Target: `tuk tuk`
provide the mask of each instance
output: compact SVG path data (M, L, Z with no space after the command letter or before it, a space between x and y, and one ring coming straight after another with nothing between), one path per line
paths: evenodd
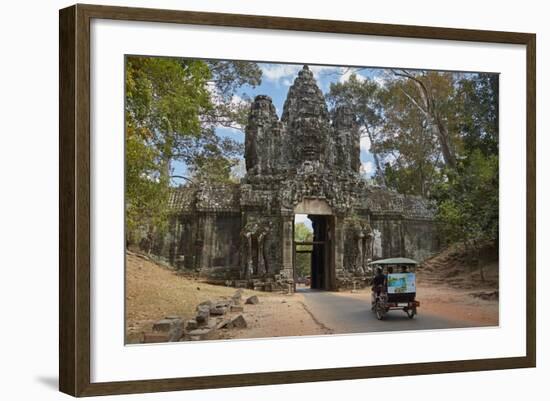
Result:
M374 275L372 282L371 307L372 311L376 314L377 319L382 320L389 310L403 310L411 320L417 313L417 308L421 305L416 299L416 268L419 263L411 259L399 257L374 261L369 263L373 268Z

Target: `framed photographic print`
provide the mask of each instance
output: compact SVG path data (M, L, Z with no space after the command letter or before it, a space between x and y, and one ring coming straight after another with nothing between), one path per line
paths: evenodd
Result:
M76 396L115 394L534 367L536 359L535 266L535 34L85 5L76 5L60 11L60 391Z

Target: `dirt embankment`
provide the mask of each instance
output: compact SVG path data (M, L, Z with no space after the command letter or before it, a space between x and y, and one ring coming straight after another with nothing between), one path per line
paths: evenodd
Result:
M421 303L422 310L431 313L453 317L460 320L479 322L484 325L498 325L499 319L499 283L498 250L491 244L485 244L475 259L461 246L452 246L424 262L417 272L417 298Z
M233 296L235 288L207 284L201 281L182 276L170 269L154 262L141 255L127 252L126 261L126 343L139 343L144 332L150 332L154 323L167 316L177 316L185 320L193 318L196 313L196 307L200 302ZM256 294L261 302L256 305L244 305L243 315L247 322L247 328L235 330L219 330L219 338L253 338L325 334L326 330L312 319L310 315L304 308L302 295L296 294L292 296L248 290L243 290L243 299ZM285 324L281 325L280 318L281 309L285 314Z

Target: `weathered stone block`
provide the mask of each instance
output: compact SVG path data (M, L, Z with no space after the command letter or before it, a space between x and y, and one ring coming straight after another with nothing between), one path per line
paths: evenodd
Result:
M229 317L228 319L224 319L217 324L216 328L219 329L228 328L228 326L231 321L231 320Z
M247 323L243 315L239 315L237 316L231 320L230 324L232 328L245 328L247 327Z
M174 319L162 319L153 324L153 331L162 332L168 332L173 328L174 324Z
M245 319L243 315L239 315L235 317L230 319L226 319L219 323L217 327L218 328L224 328L228 329L237 328L246 328L247 324Z
M186 326L186 330L189 331L194 330L198 328L198 324L196 320L194 319L190 319L192 320L188 320Z
M203 306L198 309L195 319L199 326L202 325L207 324L210 316L210 308Z
M258 304L259 302L259 298L255 295L248 297L245 303L248 304Z
M170 334L169 341L172 342L179 341L183 336L185 331L184 328L184 321L179 320L181 321L173 327L169 334Z
M224 308L226 308L230 306L233 302L231 299L223 299L225 300L220 300L215 303L214 308L226 307Z
M187 333L188 338L191 340L204 340L212 338L213 335L215 330L211 328L200 328L191 331Z
M196 310L199 311L199 309L209 309L213 307L214 306L212 301L211 300L207 300L202 302L197 305Z
M221 306L219 307L215 307L211 309L210 310L210 315L215 316L219 316L224 315L227 311L227 307Z

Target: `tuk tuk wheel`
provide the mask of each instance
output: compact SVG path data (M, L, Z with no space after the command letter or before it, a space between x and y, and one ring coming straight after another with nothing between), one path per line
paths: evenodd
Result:
M416 308L412 308L414 309L406 309L406 312L409 319L413 319L416 314Z
M383 319L385 315L385 311L383 307L379 304L378 303L375 307L375 310L376 316L378 320L382 320Z

